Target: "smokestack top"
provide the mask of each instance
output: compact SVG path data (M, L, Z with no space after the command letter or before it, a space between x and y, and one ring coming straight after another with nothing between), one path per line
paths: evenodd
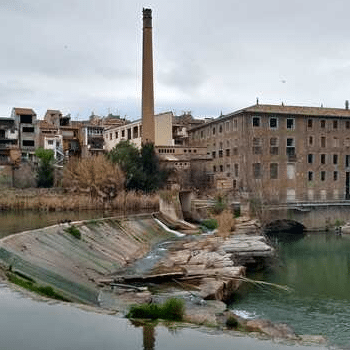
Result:
M146 28L152 28L152 10L147 8L143 8L143 27Z

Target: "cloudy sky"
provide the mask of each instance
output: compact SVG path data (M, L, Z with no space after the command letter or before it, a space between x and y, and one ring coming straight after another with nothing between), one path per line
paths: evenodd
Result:
M92 112L102 115L112 112L134 119L140 117L141 99L141 81L142 7L150 7L153 11L153 33L155 80L156 113L171 110L178 114L190 110L195 117L216 116L255 104L256 98L262 103L319 106L343 108L345 99L350 99L350 56L349 33L350 2L345 0L322 1L310 0L215 0L158 0L148 3L131 0L0 0L1 41L0 70L0 116L9 116L12 107L32 107L41 118L47 109L59 109L75 118L85 119Z

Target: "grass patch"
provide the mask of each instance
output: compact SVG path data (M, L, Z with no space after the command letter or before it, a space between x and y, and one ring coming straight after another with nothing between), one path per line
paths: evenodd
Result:
M76 226L72 225L64 229L64 231L70 234L74 237L78 239L81 239L81 233L79 229Z
M217 220L212 218L213 219L206 219L201 222L201 225L205 227L210 230L213 230L217 228L218 226L218 222Z
M16 272L16 273L7 272L7 277L10 282L15 284L21 287L41 295L57 300L70 302L70 300L66 298L62 295L54 290L51 286L45 286L39 285L32 279L27 277L25 278L19 277L20 273Z
M132 318L153 319L151 320L160 319L176 321L182 321L183 319L185 309L184 305L184 301L179 299L173 298L169 298L165 303L161 305L155 304L145 304L132 306L129 312L126 317L128 318Z

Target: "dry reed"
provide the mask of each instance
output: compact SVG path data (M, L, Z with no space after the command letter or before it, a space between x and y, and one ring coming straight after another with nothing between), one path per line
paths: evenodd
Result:
M216 219L218 223L218 230L217 235L224 238L228 237L235 229L235 220L231 211L231 210L226 209L216 216Z

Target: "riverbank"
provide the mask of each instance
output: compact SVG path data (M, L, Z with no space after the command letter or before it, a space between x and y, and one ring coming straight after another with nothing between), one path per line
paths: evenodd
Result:
M0 188L0 211L19 210L52 211L71 211L94 210L116 210L128 212L129 211L141 211L144 209L157 211L159 207L159 199L158 195L147 195L131 191L127 192L123 191L119 193L116 197L109 201L105 201L100 198L93 199L88 194L80 193L80 194L68 192L61 188L44 189L38 188L19 189L13 188Z

